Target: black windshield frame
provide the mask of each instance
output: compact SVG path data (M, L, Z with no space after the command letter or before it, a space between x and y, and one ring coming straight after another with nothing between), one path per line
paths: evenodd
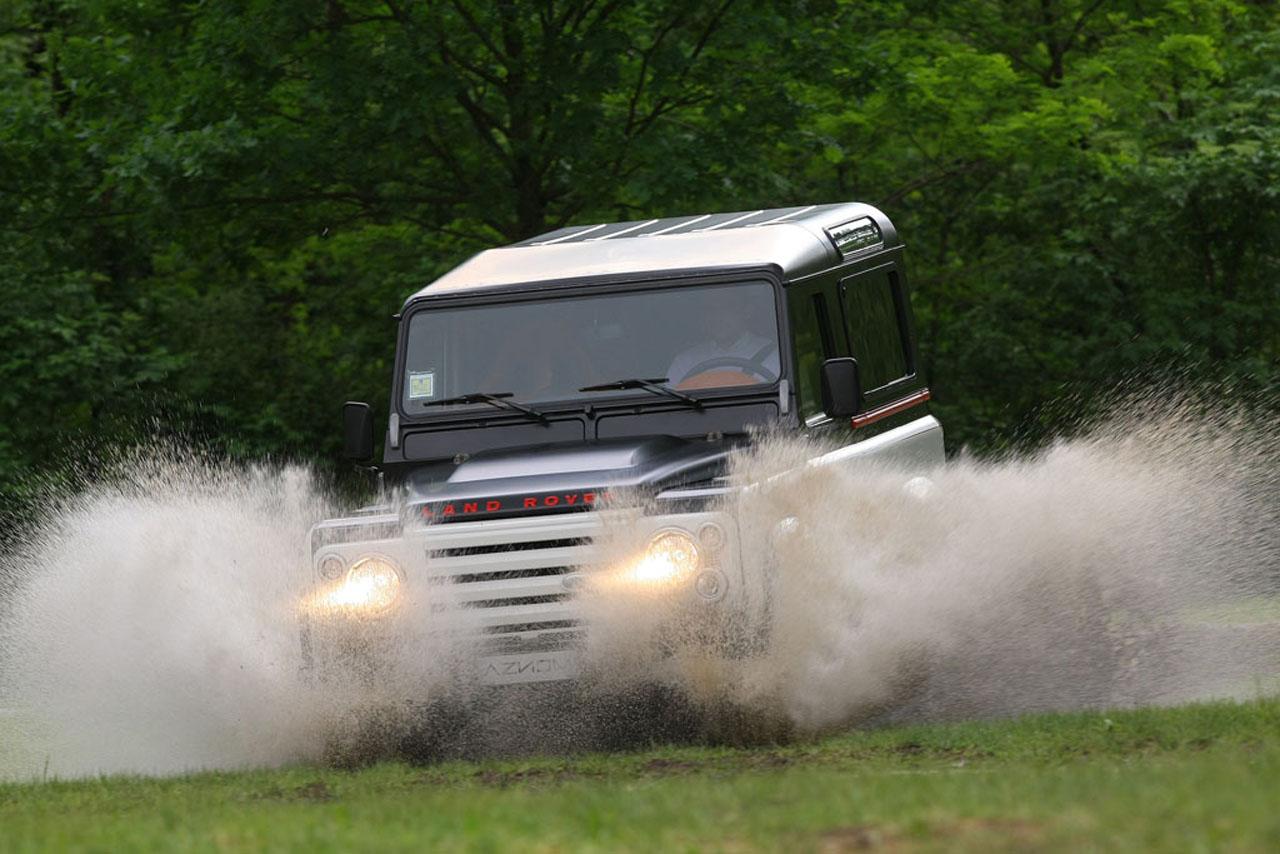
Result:
M400 316L391 398L392 410L404 424L438 424L512 419L514 414L483 406L447 407L438 412L408 412L404 406L403 392L411 322L419 312L529 302L536 302L626 293L653 292L671 289L731 284L766 283L772 290L779 349L779 376L771 383L690 391L692 395L709 404L723 400L776 399L784 382L790 395L793 366L784 286L774 269L751 267L693 274L666 275L658 271L642 278L633 277L553 282L456 294L428 295L411 301ZM581 414L587 407L600 412L628 409L634 411L684 407L688 405L640 391L605 396L583 392L562 400L538 401L537 408L552 418L562 414Z

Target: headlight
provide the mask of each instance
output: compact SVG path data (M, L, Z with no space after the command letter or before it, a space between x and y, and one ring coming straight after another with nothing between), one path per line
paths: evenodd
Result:
M674 583L686 580L701 566L701 557L697 544L692 536L685 531L672 529L658 532L650 542L644 554L632 568L630 575L635 582L658 584Z
M321 610L357 611L373 614L384 611L393 606L401 595L402 579L399 568L387 558L373 556L360 559L351 568L343 581L321 593L315 600L314 605Z

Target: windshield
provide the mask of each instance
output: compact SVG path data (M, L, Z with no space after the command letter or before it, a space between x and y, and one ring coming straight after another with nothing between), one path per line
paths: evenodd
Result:
M777 317L773 287L765 281L543 299L539 301L417 311L410 318L405 371L402 386L404 411L417 416L455 407L432 404L462 395L511 393L511 400L528 403L581 399L599 401L622 395L645 394L634 389L584 392L579 389L626 379L663 380L671 388L690 391L774 384L780 373Z

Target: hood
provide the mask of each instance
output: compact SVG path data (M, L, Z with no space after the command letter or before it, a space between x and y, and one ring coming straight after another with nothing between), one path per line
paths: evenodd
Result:
M407 500L414 513L433 521L457 521L584 509L599 501L608 491L621 489L654 492L679 486L706 483L723 474L730 449L739 442L684 439L668 436L650 436L582 443L544 445L485 451L455 462L428 464L412 471L406 478Z

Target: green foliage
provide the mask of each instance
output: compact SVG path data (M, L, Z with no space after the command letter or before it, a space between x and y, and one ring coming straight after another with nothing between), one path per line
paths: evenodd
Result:
M14 0L0 12L0 488L11 496L29 473L56 460L72 435L97 442L122 415L166 414L218 436L233 453L335 459L337 405L348 396L385 403L394 338L390 317L407 294L478 249L572 222L858 198L883 206L906 236L927 368L954 447L990 448L1052 430L1044 404L1069 393L1091 400L1120 377L1177 372L1275 390L1280 357L1280 14L1274 1L1170 0L1162 3L790 0L480 3L463 0L228 0L190 5L153 0Z

